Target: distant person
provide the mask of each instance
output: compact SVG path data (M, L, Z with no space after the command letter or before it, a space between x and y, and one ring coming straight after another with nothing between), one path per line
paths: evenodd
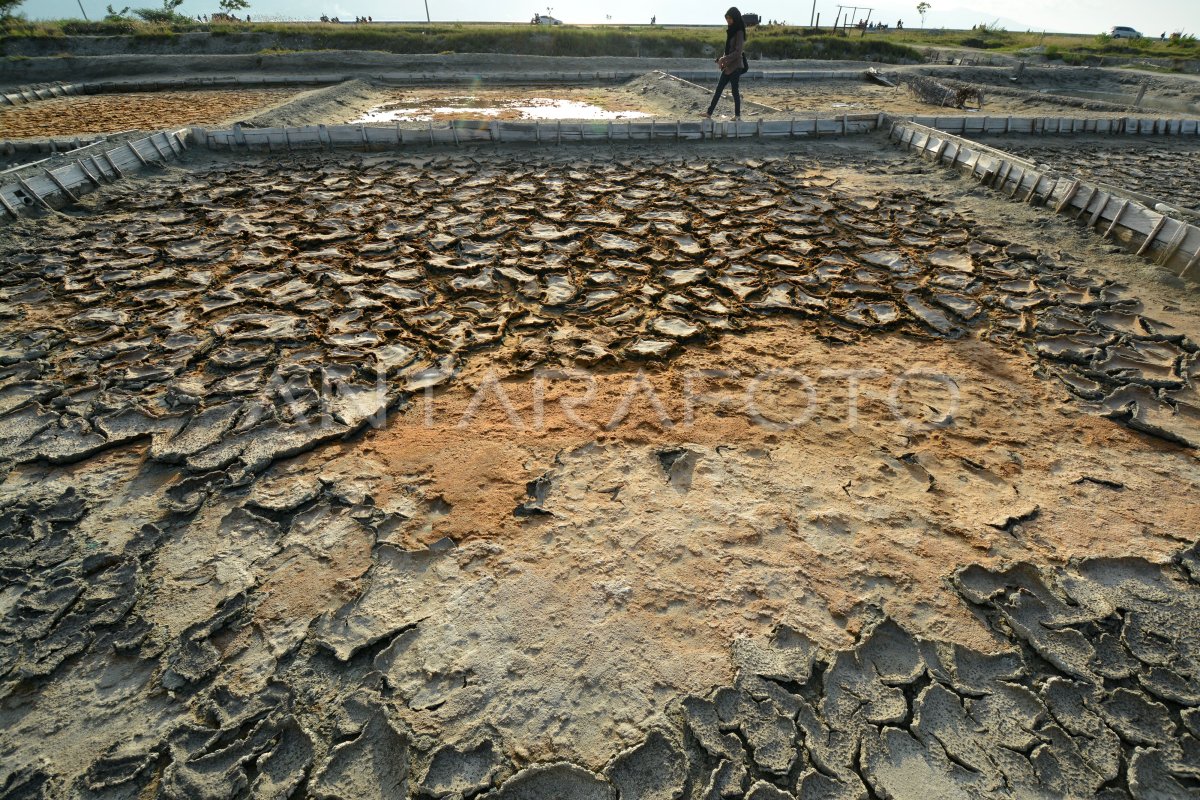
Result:
M701 116L709 120L727 84L731 86L735 109L735 120L740 120L741 97L739 87L740 76L748 69L745 61L744 48L746 37L746 28L740 12L737 7L731 7L726 11L725 19L727 23L726 39L724 54L715 61L721 69L722 73L707 112Z
M650 23L652 27L656 22L656 16L652 16Z
M904 20L900 19L897 24L897 29L903 29L903 21Z
M1164 40L1164 42L1166 38L1166 34L1165 31L1160 34L1160 40Z

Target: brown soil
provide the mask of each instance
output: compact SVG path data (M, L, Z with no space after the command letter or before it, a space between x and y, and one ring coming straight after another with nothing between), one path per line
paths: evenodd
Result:
M58 98L31 104L0 109L0 137L15 138L73 135L175 127L193 124L218 123L261 107L279 102L295 94L292 90L207 90L164 92L150 92Z
M1138 496L1170 497L1172 486L1197 483L1200 472L1188 452L1081 412L1060 387L1034 377L1030 358L983 342L949 343L874 336L855 346L831 345L801 323L780 321L688 352L668 367L616 370L595 376L594 398L584 402L591 380L506 374L504 357L476 360L456 386L428 400L419 400L366 442L362 450L397 474L423 474L426 494L440 497L451 510L429 522L421 520L395 536L406 547L426 546L441 538L502 541L506 550L535 552L550 528L573 527L571 554L580 575L611 531L645 524L647 532L628 542L626 569L644 579L659 576L669 549L686 546L698 559L679 578L690 613L727 638L756 613L780 618L799 598L763 598L725 619L703 573L741 547L751 562L787 563L804 577L793 584L798 592L816 591L841 617L875 600L914 628L983 646L982 632L943 583L957 566L1025 558L1058 564L1073 556L1125 552L1134 539L1140 552L1167 555L1185 539L1192 508L1168 502L1150 512ZM689 490L676 492L665 471L648 487L611 475L612 486L592 485L588 494L548 497L549 516L517 517L513 511L529 499L527 485L554 466L556 456L584 451L640 458L672 448L698 449L723 467L698 467ZM894 380L916 364L952 377L961 392L955 425L924 432L897 418L886 400ZM951 401L946 387L918 380L901 391L901 408L919 421ZM797 383L777 377L782 369L811 376L818 391L812 420L787 430L773 423L805 416L809 400ZM862 382L857 422L850 419L848 382L839 371L861 369L865 362L884 375ZM721 525L707 513L718 491L745 513L741 525ZM991 524L1036 508L1036 518L1013 532ZM721 486L733 462L763 480ZM820 632L827 644L845 644L842 630L827 625ZM1082 477L1123 481L1125 490L1106 488ZM879 580L906 588L902 593L876 591ZM663 602L652 593L636 593L649 608ZM706 378L701 370L723 370L738 377ZM747 587L762 580L746 571Z

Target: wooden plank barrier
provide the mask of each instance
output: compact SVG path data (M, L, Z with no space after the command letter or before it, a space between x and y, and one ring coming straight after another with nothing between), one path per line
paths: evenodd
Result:
M1200 119L1131 117L1096 118L984 116L911 116L894 118L961 136L1008 134L1041 135L1072 135L1087 134L1110 135L1150 135L1193 136L1200 135Z
M1051 208L1055 213L1072 215L1102 235L1121 243L1131 251L1148 258L1180 275L1188 274L1200 256L1200 227L1156 210L1154 200L1148 205L1136 196L1091 183L1076 176L1067 176L1040 169L1034 163L934 127L907 120L893 120L888 132L889 140L924 157L946 165L1014 199Z
M429 125L425 128L404 128L397 125L345 125L249 128L238 126L222 130L193 127L189 134L190 142L210 149L260 151L330 149L384 150L416 146L444 145L457 146L467 143L533 143L538 144L599 141L652 141L841 136L870 133L882 125L883 115L872 113L808 119L740 121L674 120L572 122L548 121L452 120L441 126Z
M97 143L67 154L79 156L54 168L45 168L41 162L16 168L0 175L0 218L9 223L33 208L53 209L52 201L58 203L77 202L80 194L124 178L130 173L151 165L162 166L168 159L177 160L187 147L186 130L172 132L160 131L139 139L133 139L105 148ZM90 150L85 160L84 150Z
M85 93L83 84L57 82L53 84L21 87L0 92L0 105L22 105L69 95L77 95Z

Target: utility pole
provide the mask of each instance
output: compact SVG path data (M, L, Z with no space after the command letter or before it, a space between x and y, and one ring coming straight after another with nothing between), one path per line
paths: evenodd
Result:
M812 11L810 18L810 28L814 26L814 24L816 17L815 6L816 8L816 0L813 0Z
M431 22L428 4L428 0L425 0L424 3L426 12L427 24Z
M82 0L77 0L79 6L82 14L85 21L90 21L82 4Z

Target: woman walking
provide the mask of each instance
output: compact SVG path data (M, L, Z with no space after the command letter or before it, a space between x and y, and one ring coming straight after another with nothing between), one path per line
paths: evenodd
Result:
M725 15L727 26L724 54L715 61L722 71L716 90L704 118L710 118L727 84L731 86L735 110L735 120L740 120L741 98L739 88L740 75L746 70L743 52L746 38L746 29L741 13L737 7L730 7Z

